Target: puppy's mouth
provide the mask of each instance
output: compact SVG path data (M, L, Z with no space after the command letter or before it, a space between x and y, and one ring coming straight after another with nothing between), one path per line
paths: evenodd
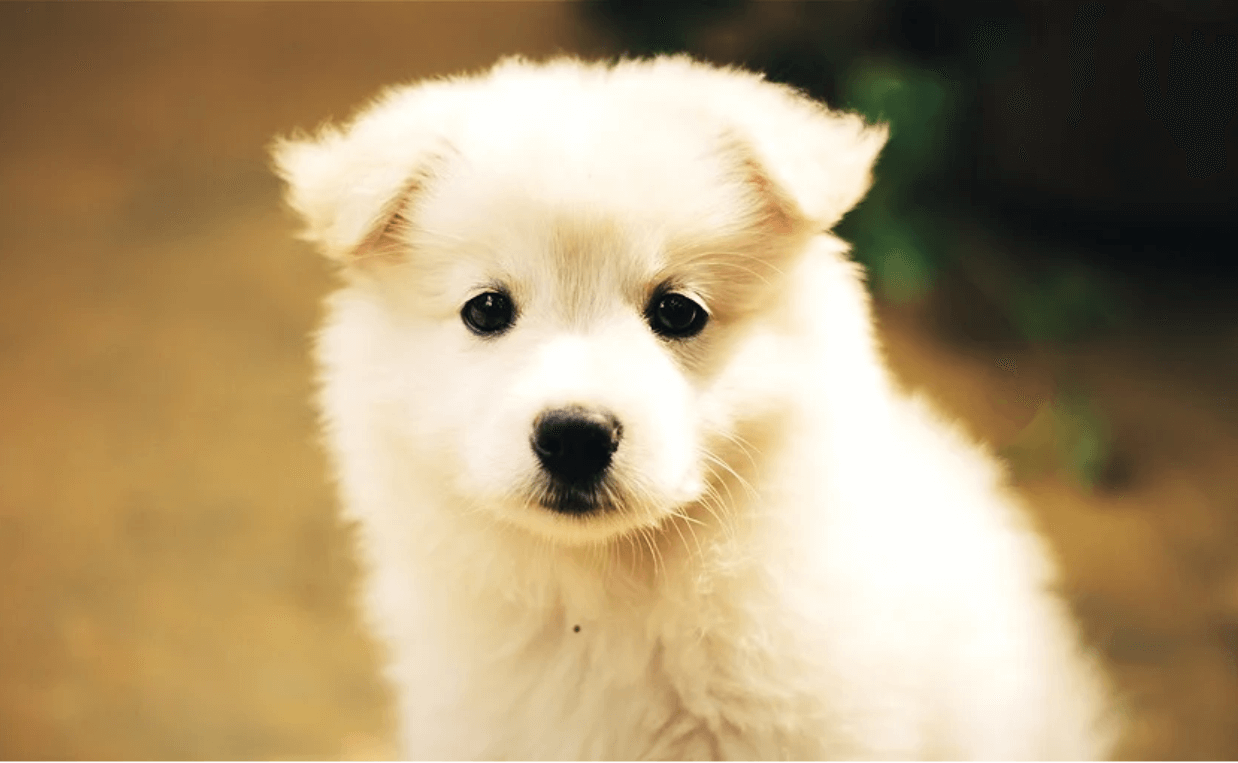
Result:
M541 467L536 493L536 502L555 513L577 516L599 513L617 508L617 491L613 481L611 463L622 439L623 427L614 415L605 410L578 406L544 410L534 422L530 445Z
M588 485L566 484L553 479L545 479L540 482L536 501L540 506L556 513L571 516L585 516L617 510L616 490L604 480Z

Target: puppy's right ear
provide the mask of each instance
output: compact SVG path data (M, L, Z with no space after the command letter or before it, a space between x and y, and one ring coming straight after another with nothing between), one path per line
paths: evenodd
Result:
M677 56L635 65L654 73L665 71L685 86L683 98L694 97L709 105L713 112L721 116L732 134L745 137L752 160L748 165L758 168L780 192L793 201L797 212L820 230L829 230L861 200L871 185L873 167L889 133L884 125L868 125L859 115L832 110L790 87L766 81L762 75L735 69L722 69L697 63L687 57Z
M404 223L403 212L426 177L437 148L443 147L443 138L426 131L423 120L415 119L419 110L411 91L396 92L371 107L343 131L327 125L314 136L297 136L278 139L271 150L277 174L286 182L285 201L302 219L304 226L301 237L313 244L328 257L347 263L372 254L390 253L391 235Z

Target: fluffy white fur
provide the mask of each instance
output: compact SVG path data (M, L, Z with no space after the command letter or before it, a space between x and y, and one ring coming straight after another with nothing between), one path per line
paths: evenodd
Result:
M343 129L280 142L275 159L312 242L344 265L345 286L332 297L318 347L323 419L346 513L357 522L366 569L365 610L389 653L406 755L418 758L473 759L1093 758L1109 751L1106 691L1053 587L1052 566L988 454L920 403L897 392L879 356L860 272L828 230L864 193L885 133L746 72L665 58L612 65L510 60L481 75L391 89ZM582 516L566 516L539 505L531 430L540 411L571 404L612 411L624 432L610 468L613 508ZM657 286L667 284L705 306L711 318L701 334L681 341L659 338L642 315ZM466 300L495 287L509 292L518 310L514 326L500 336L479 338L460 319Z

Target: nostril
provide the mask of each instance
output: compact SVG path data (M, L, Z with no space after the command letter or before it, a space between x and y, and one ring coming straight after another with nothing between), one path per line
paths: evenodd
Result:
M574 406L543 412L534 423L532 447L544 469L553 476L569 484L583 484L596 481L609 466L622 436L622 428L616 417L604 411Z
M557 430L541 431L535 442L535 449L540 456L552 458L559 457L563 451L563 441Z

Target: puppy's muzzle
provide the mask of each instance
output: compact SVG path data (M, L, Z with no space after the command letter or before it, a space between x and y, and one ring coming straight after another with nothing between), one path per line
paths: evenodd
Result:
M553 508L574 513L595 508L591 499L602 481L622 438L622 426L615 416L606 411L576 406L546 410L534 421L531 445L544 471L551 479L555 493L575 499L567 501L557 500Z

